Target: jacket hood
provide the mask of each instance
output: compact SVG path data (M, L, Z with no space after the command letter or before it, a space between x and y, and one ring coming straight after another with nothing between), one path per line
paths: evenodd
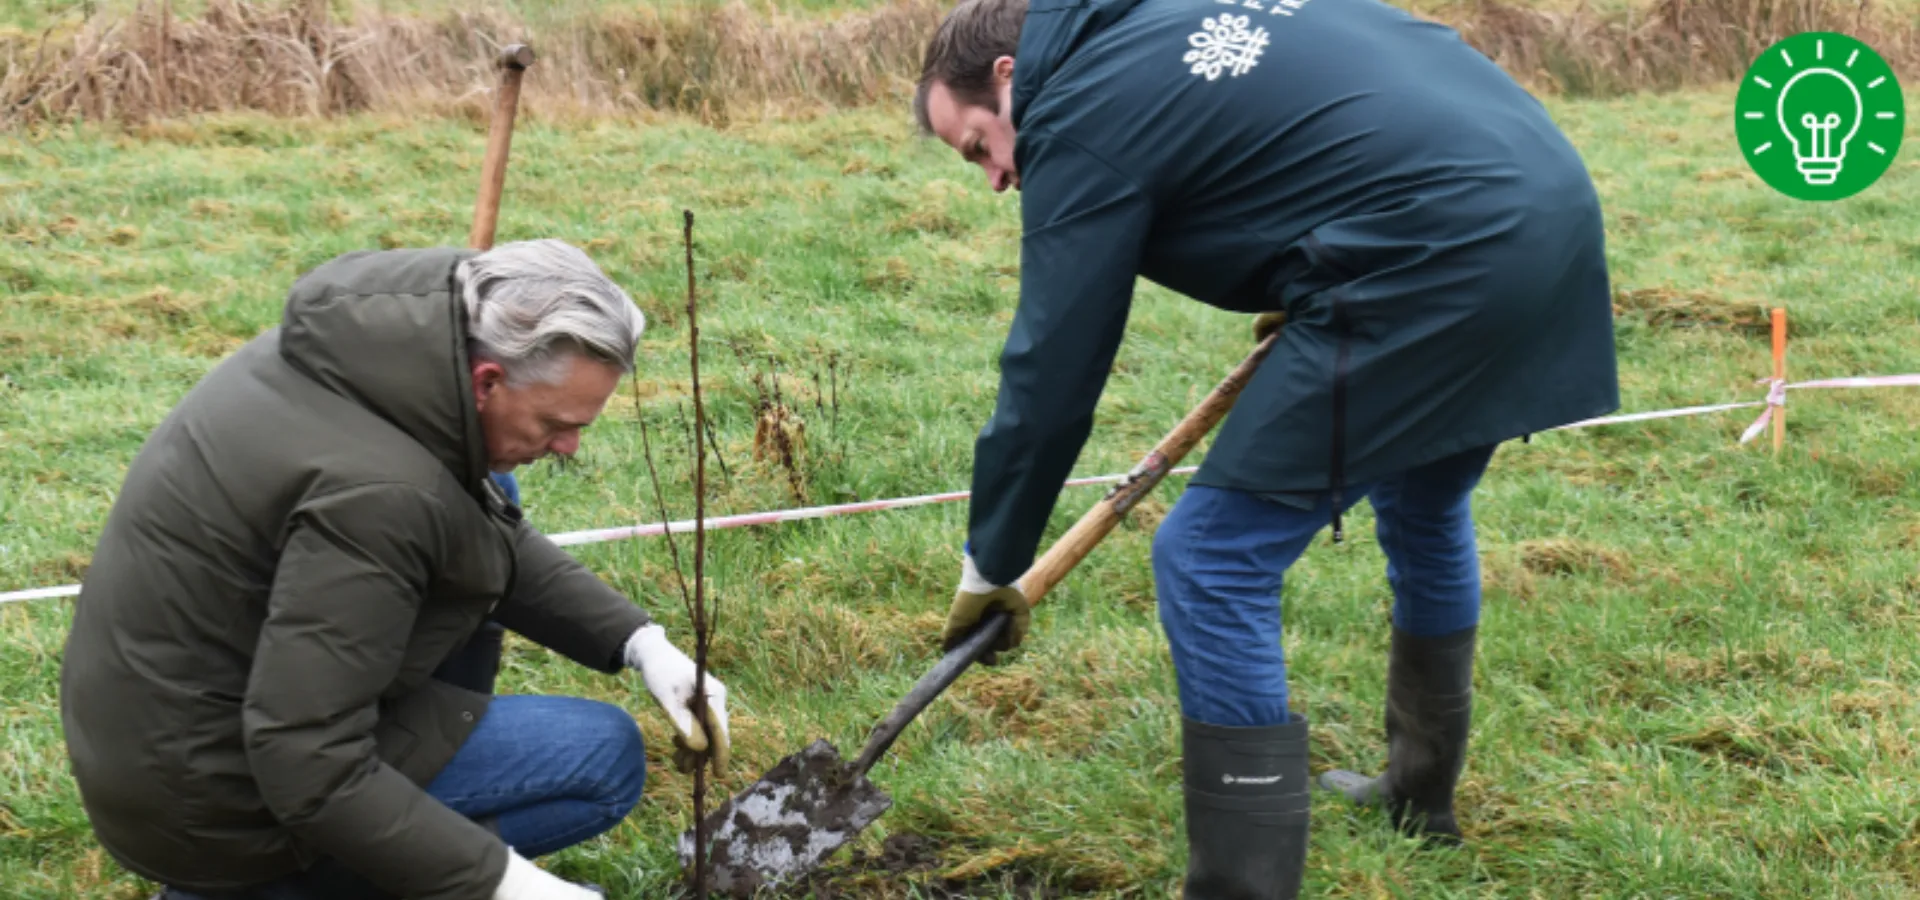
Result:
M1066 61L1087 38L1103 30L1138 5L1143 0L1031 0L1016 55L1010 116L1014 127L1018 128L1029 105Z
M325 263L299 278L290 291L283 318L280 351L287 361L330 390L377 414L428 449L471 490L478 491L487 469L484 442L472 396L464 306L456 300L454 268L476 251L454 248L354 251Z

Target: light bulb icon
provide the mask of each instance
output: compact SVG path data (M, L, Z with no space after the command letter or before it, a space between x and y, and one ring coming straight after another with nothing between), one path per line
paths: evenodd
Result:
M1856 38L1836 32L1804 32L1778 41L1760 54L1743 77L1735 102L1735 130L1739 148L1756 175L1773 189L1799 200L1824 201L1844 199L1875 183L1889 170L1900 147L1904 128L1904 98L1895 74L1884 58Z
M1809 185L1827 185L1835 182L1843 168L1849 144L1857 134L1864 114L1864 104L1858 86L1844 74L1832 68L1813 68L1796 73L1783 87L1778 98L1776 115L1781 128L1792 145L1798 170ZM1835 134L1844 129L1836 141Z

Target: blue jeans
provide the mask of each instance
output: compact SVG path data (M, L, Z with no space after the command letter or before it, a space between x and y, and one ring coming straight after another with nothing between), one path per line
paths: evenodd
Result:
M427 787L428 793L462 815L478 820L494 818L503 841L528 858L546 855L604 833L620 823L639 801L645 779L645 750L639 729L628 712L612 704L572 697L504 696L495 698L470 738Z
M527 858L548 854L604 833L620 823L639 802L645 778L645 752L639 729L627 711L606 703L571 697L497 696L468 739L426 789L429 794L468 819L492 821L503 841ZM199 894L174 889L165 895L168 900L382 900L387 896L344 866L326 860L305 872L242 891Z
M1284 574L1332 517L1331 498L1323 495L1314 509L1302 509L1238 491L1190 485L1159 528L1152 548L1159 612L1171 648L1183 714L1202 723L1232 727L1259 727L1290 722L1279 600ZM1387 558L1386 575L1394 595L1393 626L1418 637L1444 636L1478 625L1480 605L1480 573L1470 500L1496 449L1488 445L1372 483L1353 486L1344 493L1351 503L1367 497L1376 513L1376 535Z

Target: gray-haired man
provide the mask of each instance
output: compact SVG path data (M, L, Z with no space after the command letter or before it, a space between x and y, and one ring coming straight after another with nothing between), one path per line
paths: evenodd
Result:
M525 523L489 477L551 454L571 454L632 363L643 321L632 301L581 252L555 240L506 244L484 254L448 249L348 253L317 268L293 285L281 325L249 343L200 382L156 429L131 465L84 581L63 663L61 701L72 767L97 837L118 861L181 898L445 898L449 900L572 900L598 894L549 875L526 861L610 830L639 801L646 757L631 715L608 704L567 697L492 697L500 625L604 673L636 668L690 750L710 749L722 765L728 745L724 686L709 678L706 716L693 715L694 667L642 610Z

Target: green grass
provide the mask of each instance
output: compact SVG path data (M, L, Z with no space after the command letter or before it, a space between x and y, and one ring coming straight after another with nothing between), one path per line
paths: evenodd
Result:
M1478 499L1487 591L1472 752L1459 803L1471 843L1463 852L1422 853L1369 814L1317 802L1308 891L1315 897L1904 897L1920 890L1920 652L1920 512L1913 503L1920 391L1796 393L1784 454L1734 446L1745 414L1547 435L1502 449ZM679 211L697 212L707 390L731 479L716 478L710 515L798 504L777 466L752 461L754 388L732 345L777 363L807 435L809 504L965 488L973 435L991 409L995 359L1016 299L1017 209L939 145L914 139L899 109L712 130L681 122L561 126L527 120L517 135L499 238L555 236L586 245L650 315L638 378L675 517L692 510L676 407L687 396ZM297 273L352 248L463 242L483 135L466 122L357 119L322 124L225 117L125 133L74 128L0 140L0 498L0 590L64 583L79 577L125 467L149 428L224 353L273 322ZM1172 896L1183 868L1175 684L1154 608L1147 542L1181 484L1173 480L1106 541L1038 611L1028 649L1004 668L970 673L916 723L874 775L898 803L862 840L868 850L892 833L927 835L975 896L1013 896L1016 883L1077 896ZM1731 137L1728 90L1619 101L1550 104L1590 161L1607 204L1615 280L1632 298L1617 324L1626 410L1756 398L1769 365L1765 334L1742 324L1770 304L1792 311L1794 377L1920 371L1920 175L1906 159L1865 196L1819 207L1786 200L1747 175ZM958 570L964 504L713 534L711 574L724 611L715 664L733 696L737 788L817 736L850 750L935 657L938 628ZM71 600L0 606L0 881L10 898L142 898L148 890L97 850L66 772L57 711L57 671ZM1313 768L1378 766L1388 593L1363 511L1343 547L1317 544L1294 570L1283 595L1295 705L1315 723ZM1123 471L1248 349L1247 320L1144 289L1080 474ZM516 642L501 689L591 695L631 708L655 750L646 802L614 833L551 859L553 869L633 898L659 896L674 875L671 841L688 820L687 779L668 770L664 722L636 678L598 676ZM551 532L653 519L630 392L623 387L574 468L533 468L523 480L533 520ZM661 541L577 547L579 557L687 636ZM872 896L914 895L938 882L853 874ZM837 354L838 414L815 406L812 384ZM1055 536L1099 496L1085 488L1063 496Z

